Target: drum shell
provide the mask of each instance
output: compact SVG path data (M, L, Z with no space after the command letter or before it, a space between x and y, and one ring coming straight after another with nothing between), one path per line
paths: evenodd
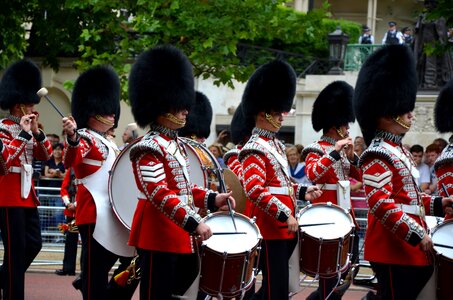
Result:
M340 207L331 203L319 203L306 206L299 214L299 224L303 225L317 223L335 223L316 227L306 227L302 226L299 236L300 270L306 274L314 277L317 275L322 278L329 278L338 276L338 272L344 273L348 270L350 253L352 249L355 226L352 218L350 214ZM314 232L315 228L323 229L318 233ZM323 237L323 231L327 232ZM315 233L321 235L316 237Z
M261 239L258 227L247 217L238 213L234 213L234 217L239 231L243 231L243 227L246 223L249 228L246 234L253 234L252 238L256 238L256 243L251 247L244 247L243 252L228 253L228 251L221 251L214 249L207 244L201 246L201 266L200 289L209 295L216 296L220 294L224 297L230 298L239 296L245 290L249 289L255 280L256 274L255 274L259 258ZM220 220L220 217L227 220L229 216L227 212L219 212L211 214L204 218L204 222L209 226L213 221ZM231 236L233 242L235 237ZM230 231L230 229L225 229L225 231Z
M347 270L347 261L351 245L351 235L349 234L341 239L325 240L320 241L318 239L301 232L299 245L300 249L300 270L306 274L313 277L317 275L322 278L336 277L338 268L337 259L337 255L340 255L339 265L342 273ZM320 257L319 266L319 271L318 268L318 257Z
M437 299L442 300L447 299L451 299L452 297L450 289L451 279L453 276L453 257L446 255L442 253L442 247L433 246L436 252L436 270L437 274L436 289ZM435 244L442 244L453 247L453 220L449 220L434 227L432 234L432 239ZM450 254L452 250L448 250Z

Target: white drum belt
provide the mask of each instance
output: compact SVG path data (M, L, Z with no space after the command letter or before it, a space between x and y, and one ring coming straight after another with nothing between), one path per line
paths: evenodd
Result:
M319 189L324 190L329 190L336 191L337 189L337 184L318 184L316 185Z
M190 197L187 195L178 195L177 197L178 199L186 204L188 203L188 199ZM143 192L139 191L137 197L140 199L147 199L147 197Z
M404 213L420 216L421 216L421 207L418 205L412 205L400 204L396 204L396 206L400 208Z
M271 187L267 187L267 190L272 194L285 195L289 195L289 191L288 187L273 187L269 186Z
M9 169L9 172L12 173L21 173L21 167L13 166L12 165Z
M75 184L77 185L84 184L88 181L84 178L82 178L80 179L76 178L74 181L74 185Z
M102 165L104 161L90 159L88 158L84 158L83 161L83 163L90 165L97 166L102 166Z

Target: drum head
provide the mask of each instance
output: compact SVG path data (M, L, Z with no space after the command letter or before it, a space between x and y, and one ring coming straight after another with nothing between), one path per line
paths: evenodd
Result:
M235 213L234 218L238 232L246 232L246 234L216 235L211 236L208 240L203 241L203 245L205 245L216 252L232 254L242 253L252 249L258 244L261 238L258 227L253 223L251 223L249 218L241 214ZM235 232L234 226L230 214L225 212L217 212L204 218L204 222L210 227L213 233L220 232Z
M453 220L449 220L435 227L433 231L432 238L436 252L450 259L453 259L453 249L447 248L449 247L453 247ZM439 245L447 246L447 247L443 247Z
M313 226L307 226L301 227L301 230L312 237L326 239L337 239L345 236L351 231L354 226L352 218L345 210L338 206L333 204L322 204L317 204L309 205L300 211L299 224L303 225L319 223L333 223L333 224Z
M125 227L130 230L132 223L138 200L139 191L133 173L132 163L129 157L131 147L141 139L136 139L120 152L113 165L110 174L108 186L109 192L109 197L114 213Z
M237 176L229 169L223 169L223 174L225 183L227 187L228 191L232 191L232 195L235 200L236 204L235 212L236 211L242 213L244 212L246 204L246 195L241 183Z

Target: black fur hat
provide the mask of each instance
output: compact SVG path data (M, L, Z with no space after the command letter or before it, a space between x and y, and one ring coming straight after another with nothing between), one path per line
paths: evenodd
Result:
M83 72L78 78L75 83L72 95L71 111L73 116L77 123L78 128L86 128L89 118L95 115L106 115L115 114L115 128L117 125L120 113L120 84L118 75L111 67L104 65L100 65L91 68Z
M251 133L255 125L255 120L251 117L246 117L243 111L243 106L241 102L236 109L232 119L230 127L232 143L237 144L245 144L245 143L251 135Z
M134 117L139 126L144 127L154 122L158 116L173 111L171 110L179 111L185 109L190 110L195 102L194 80L192 70L192 66L189 60L180 50L173 46L167 45L157 47L149 50L141 54L133 66L129 78L129 96Z
M318 96L314 103L312 113L312 124L315 131L317 132L321 130L327 130L334 126L339 127L355 121L355 118L353 110L352 101L354 91L351 85L343 81L334 81L324 88Z
M210 134L210 128L212 120L213 114L212 107L208 98L202 93L197 91L195 99L195 104L190 112L187 117L185 126L179 130L179 135L187 137L194 135L199 138L208 138Z
M388 45L374 52L366 61L360 70L356 85L353 99L354 111L363 134L366 144L370 144L373 137L374 139L378 119L385 116L394 117L414 110L417 90L417 82L414 58L411 50L407 46L401 45Z
M440 133L446 133L453 132L453 80L450 80L441 90L435 104L434 111L435 126Z
M28 60L22 60L17 62L16 62L9 66L4 73L0 83L0 107L5 110L8 110L16 104L37 104L40 102L40 98L36 93L42 86L42 82L41 73L38 67L32 62Z
M256 116L258 113L263 111L268 113L272 111L281 112L287 112L291 109L296 90L296 74L292 67L287 63L281 60L274 60L259 67L251 76L247 83L242 99L244 114L251 116Z

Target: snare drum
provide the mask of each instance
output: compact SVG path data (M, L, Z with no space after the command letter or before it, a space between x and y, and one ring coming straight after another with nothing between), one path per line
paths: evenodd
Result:
M305 273L314 277L317 275L322 278L329 278L338 276L339 272L343 273L349 268L349 260L353 243L353 233L355 226L352 217L348 212L340 207L329 202L328 204L321 203L315 204L311 204L302 209L299 214L299 225L320 224L316 226L301 226L300 239L300 270ZM320 225L322 223L334 223L332 224Z
M245 234L230 234L214 235L207 240L203 241L201 248L201 266L200 289L209 295L229 298L239 296L251 287L256 277L260 249L261 237L259 229L252 219L238 213L234 213L234 218L238 232L245 232ZM234 226L230 215L226 212L216 212L207 216L203 220L211 229L213 233L220 232L235 232Z
M432 240L434 244L434 248L437 254L436 256L437 260L437 284L437 299L441 300L446 299L451 299L451 293L449 289L451 283L450 281L453 276L453 220L449 220L435 227L432 234Z

